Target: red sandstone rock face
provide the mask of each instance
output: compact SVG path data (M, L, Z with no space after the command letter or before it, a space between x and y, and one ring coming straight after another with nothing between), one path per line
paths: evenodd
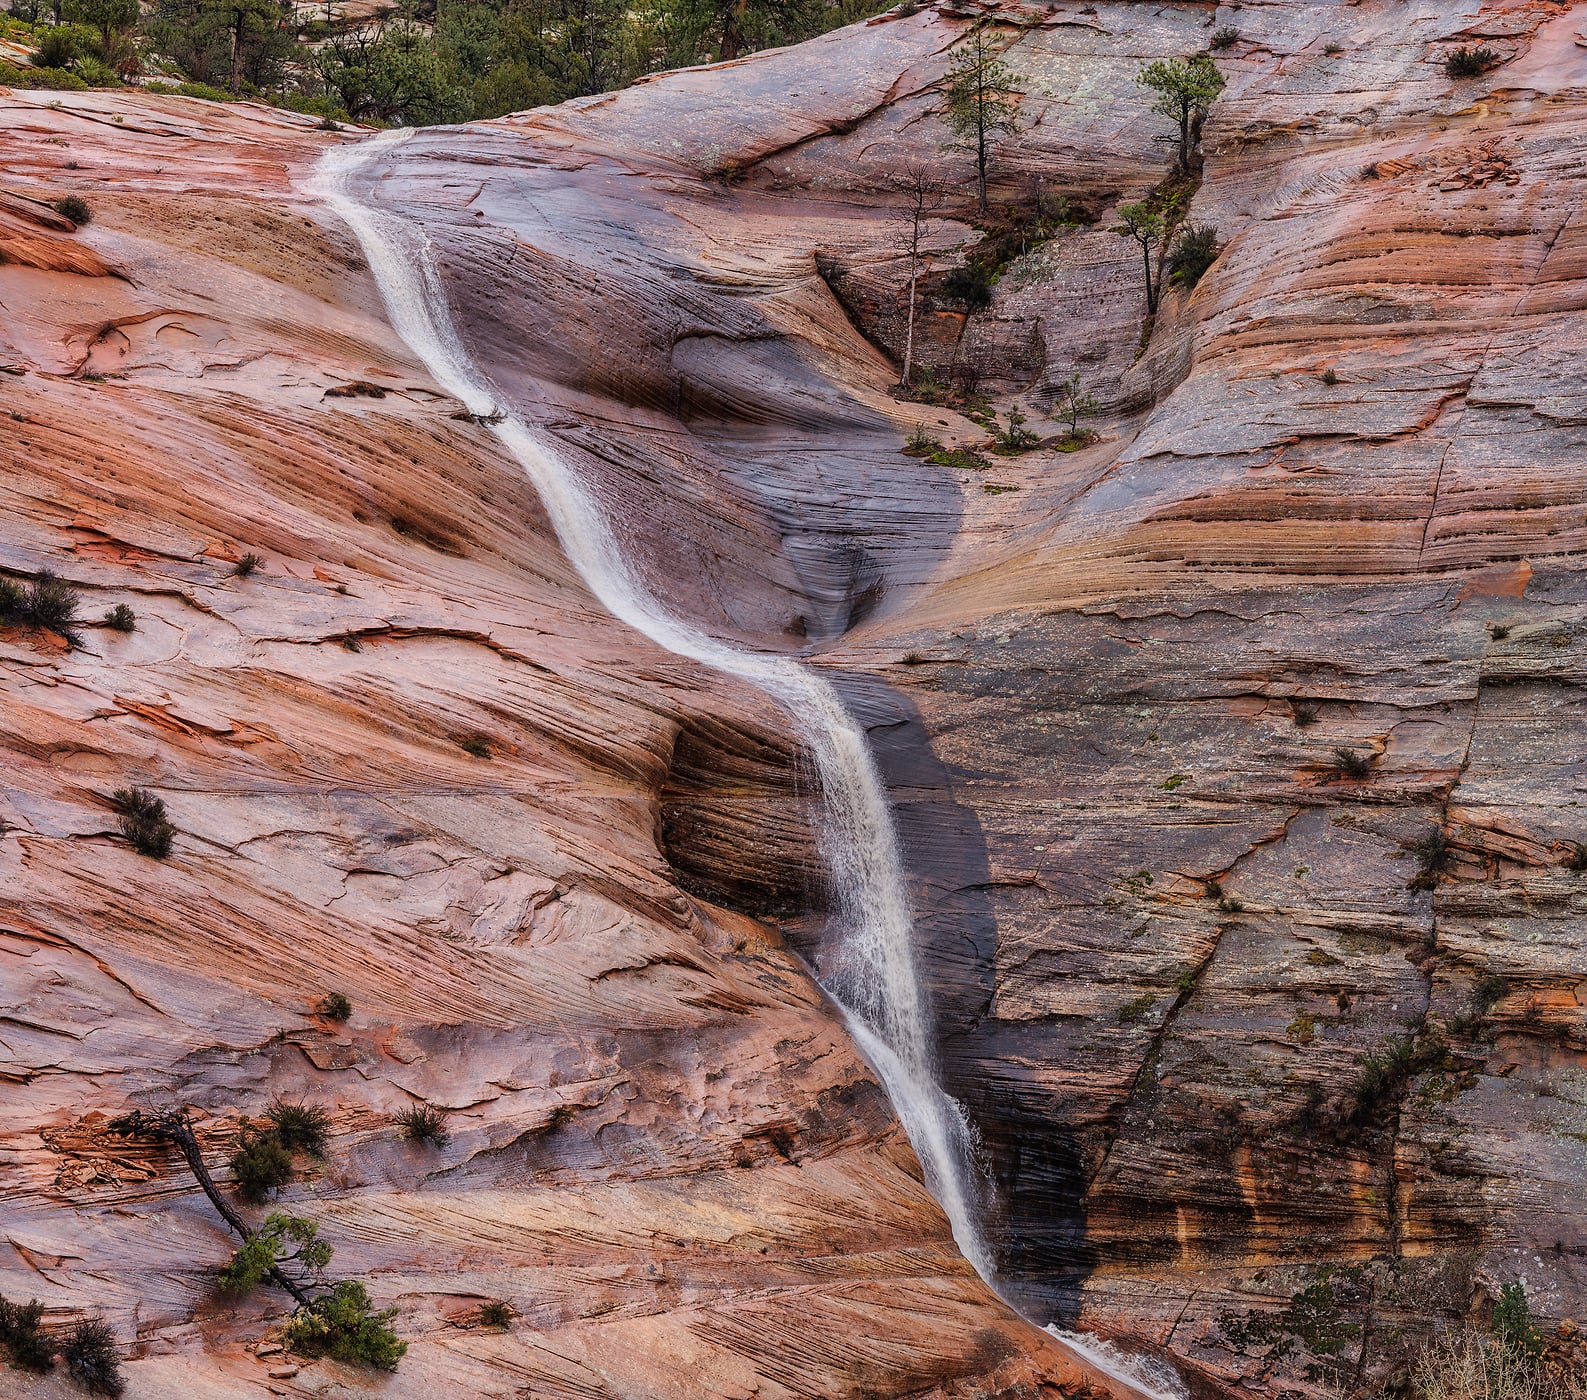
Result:
M20 197L86 194L95 222L74 235L21 198L5 203L3 287L4 567L54 567L83 591L90 619L123 602L139 615L130 636L89 624L80 651L12 628L2 637L5 767L0 862L4 1190L0 1294L43 1299L53 1319L98 1307L130 1348L129 1394L152 1397L362 1392L373 1383L332 1362L293 1367L267 1345L281 1302L267 1290L239 1307L214 1298L211 1280L232 1244L178 1160L109 1136L106 1121L132 1104L188 1104L220 1176L242 1120L282 1092L333 1108L333 1147L281 1200L320 1221L340 1276L363 1277L413 1345L382 1394L426 1396L1039 1395L1084 1388L1088 1372L994 1297L959 1257L884 1096L800 965L763 926L680 894L655 838L677 737L713 724L775 736L783 721L767 704L656 651L598 610L569 572L522 477L395 343L353 242L294 192L325 139L291 116L168 99L14 96L0 115L5 164ZM178 831L169 861L141 858L118 836L107 793L131 781L162 794ZM449 1146L430 1150L400 1140L390 1115L421 1099L448 1110ZM506 1335L477 1327L478 1303L498 1297L518 1313ZM345 1027L313 1013L331 989L355 1007ZM4 1371L5 1393L65 1394L64 1381L21 1382ZM232 573L244 551L265 561L247 580ZM483 736L490 760L459 747Z
M719 632L789 649L814 641L870 724L898 800L949 1081L983 1130L1006 1280L1030 1309L1172 1352L1211 1388L1316 1389L1308 1365L1379 1380L1399 1363L1398 1337L1519 1276L1548 1319L1582 1309L1582 877L1573 872L1583 584L1581 12L1556 5L1383 5L1004 8L1011 63L1029 76L1027 132L996 172L1004 199L1039 179L1105 205L1154 185L1169 157L1133 76L1141 59L1200 48L1214 24L1239 26L1191 218L1218 226L1225 251L1194 294L1171 292L1142 354L1137 259L1103 218L1012 263L985 313L944 313L928 338L1037 411L1077 365L1108 409L1098 444L955 473L897 452L918 420L954 443L985 437L964 419L891 400L899 272L888 178L906 157L943 159L929 91L965 18L931 10L544 113L414 137L370 176L369 195L424 221L474 354L596 481L672 605ZM278 1088L336 1099L343 1130L314 1198L344 1263L402 1305L415 1344L394 1386L486 1394L898 1394L1075 1380L966 1273L869 1076L779 938L689 891L765 912L810 895L809 825L781 716L611 624L573 581L526 486L393 341L348 235L291 193L322 137L280 114L94 95L7 104L7 166L17 195L89 194L97 222L75 236L0 209L0 234L49 251L0 270L13 461L3 563L57 568L144 619L132 638L94 631L85 654L7 637L9 782L4 859L19 1088L3 1112L20 1179L0 1289L107 1306L154 1384L225 1395L266 1381L241 1344L264 1327L201 1299L226 1242L170 1163L106 1148L92 1114L175 1092L210 1114L216 1147ZM183 834L160 867L119 845L100 794L132 776L162 791ZM1362 1058L1440 1025L1447 1048L1377 1113L1350 1116ZM1343 1331L1335 1356L1240 1337L1310 1285ZM455 1144L436 1160L394 1141L383 1115L417 1094L454 1108ZM502 1296L525 1314L508 1339L461 1327L471 1300ZM1479 39L1507 56L1482 80L1447 80L1442 55ZM1415 890L1413 845L1435 829L1453 843L1447 867ZM348 1035L304 1013L333 984L360 1008ZM815 919L784 929L818 966L831 951ZM964 204L937 228L944 250L976 238ZM1337 747L1373 756L1365 780L1332 771ZM247 583L225 572L245 548L269 562ZM479 732L497 753L488 765L456 747Z

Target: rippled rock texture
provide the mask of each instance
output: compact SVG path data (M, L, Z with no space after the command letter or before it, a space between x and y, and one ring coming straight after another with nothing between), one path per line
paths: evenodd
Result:
M924 309L926 356L1038 416L1077 367L1102 405L1097 443L957 471L899 453L918 422L952 444L986 437L958 414L892 400L900 288L896 172L923 158L967 189L968 161L944 151L935 86L977 10L928 9L552 111L412 137L371 162L361 193L423 223L475 357L594 481L671 605L724 636L818 654L870 725L898 802L948 1081L981 1128L1005 1284L1037 1319L1084 1325L1174 1355L1206 1389L1312 1390L1386 1379L1420 1327L1465 1316L1515 1277L1550 1321L1583 1310L1586 1099L1581 861L1584 442L1583 13L1564 5L1005 6L994 17L1027 87L1024 131L993 166L996 202L1064 191L1100 216L1013 260L982 312L934 296ZM1080 1379L968 1274L875 1085L788 948L826 968L838 954L819 912L809 778L774 707L643 644L584 596L512 465L395 344L350 237L300 191L325 136L285 118L164 98L7 102L3 137L15 195L88 194L97 222L77 234L0 207L8 424L4 564L59 567L101 606L131 601L142 621L131 638L92 628L82 652L7 635L6 974L16 1088L0 1111L16 1178L0 1290L105 1307L144 1356L131 1370L202 1393L322 1393L330 1366L271 1383L242 1346L263 1328L203 1296L226 1241L170 1162L107 1149L95 1115L174 1093L206 1111L216 1149L277 1090L339 1103L332 1159L301 1188L342 1253L420 1338L391 1388L568 1395L1023 1393ZM1138 260L1108 214L1167 173L1167 128L1132 81L1142 59L1192 51L1234 26L1191 219L1218 227L1223 253L1194 293L1171 290L1145 344ZM133 778L165 794L180 832L173 860L155 866L117 842L103 793ZM454 1144L438 1156L396 1141L385 1115L419 1096L453 1109ZM939 273L979 236L963 193L934 227ZM1503 60L1479 79L1447 78L1446 53L1483 42ZM506 1338L465 1325L486 1296L521 1309ZM346 1030L308 1013L335 986L358 1008ZM267 561L248 581L229 574L245 549Z

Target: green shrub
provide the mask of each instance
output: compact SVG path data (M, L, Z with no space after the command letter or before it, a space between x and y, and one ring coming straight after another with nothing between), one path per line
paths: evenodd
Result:
M331 1020L342 1022L349 1020L352 1013L352 1007L348 998L343 993L333 992L325 995L316 1008L319 1014Z
M942 445L939 440L932 436L924 423L917 423L903 450L906 455L925 457L931 453L940 449Z
M492 1300L481 1304L478 1322L483 1326L504 1330L510 1327L513 1314L511 1307L505 1302L500 1300Z
M80 227L91 222L92 213L87 201L78 195L67 195L57 201L54 207L59 213Z
M408 1346L397 1338L389 1324L396 1315L395 1307L375 1313L363 1283L349 1281L338 1284L331 1293L297 1312L287 1326L283 1338L287 1350L308 1358L330 1357L339 1361L393 1370Z
M46 27L37 35L37 52L36 61L39 67L59 70L70 69L78 59L90 51L93 43L93 33L81 26L67 24Z
M1502 1346L1514 1353L1534 1361L1541 1359L1547 1343L1540 1330L1534 1323L1523 1285L1519 1282L1510 1282L1503 1285L1494 1309L1492 1320L1492 1333Z
M90 1393L118 1397L124 1393L125 1383L120 1372L120 1360L113 1331L104 1319L92 1317L79 1320L64 1338L60 1349L61 1359L72 1378Z
M976 263L967 263L951 270L943 282L943 292L949 297L963 302L968 310L973 311L983 309L991 303L993 292L993 282L985 268Z
M46 66L32 67L22 67L8 63L0 63L0 85L26 89L40 89L58 91L87 91L88 84L66 69Z
M1174 243L1169 263L1171 281L1187 289L1193 289L1218 256L1218 229L1207 225L1187 225L1179 233Z
M53 1339L40 1326L44 1307L36 1299L24 1304L10 1302L0 1295L0 1344L6 1348L12 1365L19 1369L41 1374L53 1369L55 1348Z
M316 1157L323 1156L329 1140L331 1121L329 1112L321 1106L300 1101L294 1102L278 1096L266 1110L265 1117L279 1140L290 1151L302 1151Z
M239 1145L233 1154L231 1164L237 1191L245 1200L258 1204L291 1180L293 1173L292 1154L275 1131L245 1125Z
M102 625L113 630L125 633L130 633L136 630L136 615L133 609L125 604L119 604L108 611Z
M72 646L80 645L81 639L75 630L81 601L79 594L47 568L40 572L26 590L10 580L0 580L0 621L57 632Z
M428 1104L417 1104L403 1109L393 1115L393 1120L407 1139L443 1148L449 1140L449 1134L445 1127L445 1115L440 1109Z
M1448 53L1445 62L1445 71L1450 78L1457 79L1479 76L1500 62L1500 55L1494 50L1486 46L1469 47L1461 46Z
M1381 1050L1362 1057L1358 1063L1358 1073L1346 1119L1347 1124L1359 1127L1371 1122L1400 1099L1410 1078L1414 1075L1448 1064L1449 1051L1441 1036L1432 1032L1425 1032L1415 1037L1404 1035L1393 1038Z
M140 787L117 789L112 795L112 804L120 814L121 832L139 853L157 859L162 859L169 855L175 830L167 818L165 805L162 799Z
M1315 702L1291 699L1291 713L1294 724L1300 728L1306 728L1316 723L1319 717L1320 706Z
M1240 32L1236 27L1227 25L1218 28L1211 37L1209 48L1214 51L1220 51L1233 46L1240 39Z
M1502 976L1489 974L1480 980L1475 989L1475 1001L1482 1015L1486 1016L1498 1003L1510 994L1511 987L1507 979Z
M240 99L234 98L230 93L202 82L186 81L175 84L153 83L145 85L143 91L163 95L177 95L209 101L227 103Z
M117 87L121 85L119 77L113 68L94 55L88 55L79 59L73 66L73 72L92 88Z

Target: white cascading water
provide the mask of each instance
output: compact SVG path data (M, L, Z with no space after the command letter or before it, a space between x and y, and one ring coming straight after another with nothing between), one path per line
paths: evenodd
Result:
M613 615L667 650L743 680L774 696L787 710L813 758L824 798L823 845L843 931L841 967L826 989L846 1011L854 1040L880 1075L966 1259L988 1280L993 1264L979 1225L972 1131L959 1104L941 1089L912 948L912 922L889 804L863 732L826 679L787 657L744 650L718 641L671 615L630 566L591 490L557 452L503 404L461 343L423 226L360 202L349 191L349 178L377 152L413 134L402 130L328 150L316 171L312 192L343 219L358 238L395 328L438 383L494 432L536 486L564 551L590 591Z

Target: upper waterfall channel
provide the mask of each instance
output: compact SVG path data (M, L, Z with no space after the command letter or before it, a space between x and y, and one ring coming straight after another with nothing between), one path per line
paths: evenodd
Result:
M781 703L814 762L822 795L819 830L838 911L842 954L824 989L844 1011L851 1037L883 1082L965 1259L995 1288L994 1263L979 1220L983 1182L976 1163L974 1135L961 1105L940 1087L927 1003L914 962L913 923L890 805L864 732L824 676L788 657L729 646L674 616L657 599L624 554L595 495L568 462L509 407L468 353L454 323L431 242L420 223L363 202L351 190L352 177L378 154L411 137L413 129L401 129L326 151L309 191L342 219L357 237L396 331L443 388L498 437L535 486L563 549L591 593L611 614L666 650L753 685ZM1161 1363L1128 1355L1082 1334L1048 1329L1092 1365L1150 1400L1177 1400L1184 1387Z

